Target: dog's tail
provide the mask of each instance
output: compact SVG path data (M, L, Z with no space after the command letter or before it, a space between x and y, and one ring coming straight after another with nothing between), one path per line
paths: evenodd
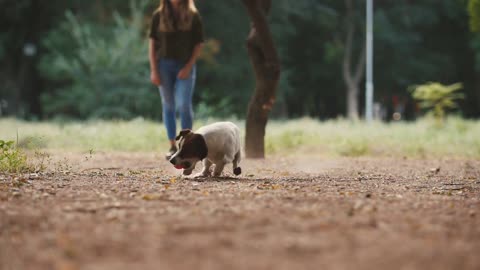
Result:
M240 163L241 159L241 150L239 150L235 155L233 162L233 171L235 175L240 175L242 171L240 166L239 168L238 164Z

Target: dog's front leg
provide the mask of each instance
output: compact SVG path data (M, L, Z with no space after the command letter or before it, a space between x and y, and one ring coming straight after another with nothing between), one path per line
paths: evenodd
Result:
M210 168L212 164L212 162L206 158L205 158L202 163L203 163L203 168L200 174L201 176L206 177L210 176Z

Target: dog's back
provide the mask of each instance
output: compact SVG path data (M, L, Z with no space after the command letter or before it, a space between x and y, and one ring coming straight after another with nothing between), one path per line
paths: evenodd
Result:
M225 159L225 162L232 162L236 157L238 161L240 161L241 151L240 130L234 123L230 122L217 122L200 128L195 132L202 135L206 142L208 149L208 158L212 160L217 160L223 158Z

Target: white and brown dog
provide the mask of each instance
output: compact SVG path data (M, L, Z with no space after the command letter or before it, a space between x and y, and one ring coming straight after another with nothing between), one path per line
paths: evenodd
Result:
M241 159L241 153L240 130L236 125L230 122L218 122L199 128L195 133L188 129L182 130L176 138L179 143L178 151L171 157L170 162L178 169L183 169L183 175L190 175L194 169L198 161L203 160L203 170L196 176L201 176L205 177L210 176L210 166L215 165L213 175L217 177L221 175L225 165L229 163L233 163L233 173L237 175L241 174L241 168L238 166Z

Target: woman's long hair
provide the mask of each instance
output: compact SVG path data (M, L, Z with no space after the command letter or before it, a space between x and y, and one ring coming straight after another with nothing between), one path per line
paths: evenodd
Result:
M171 32L180 30L181 31L187 31L191 29L193 17L197 12L194 0L181 0L179 4L178 13L174 13L173 5L170 0L160 0L160 5L156 12L160 12L159 30L162 32Z

